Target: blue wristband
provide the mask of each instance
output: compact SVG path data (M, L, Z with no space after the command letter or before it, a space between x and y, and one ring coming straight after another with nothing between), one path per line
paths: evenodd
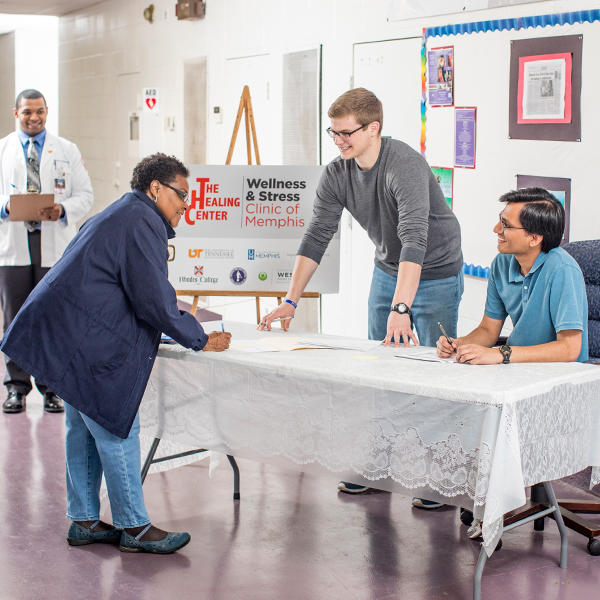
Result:
M285 301L285 302L290 304L295 308L293 309L297 309L297 303L291 300L286 298Z

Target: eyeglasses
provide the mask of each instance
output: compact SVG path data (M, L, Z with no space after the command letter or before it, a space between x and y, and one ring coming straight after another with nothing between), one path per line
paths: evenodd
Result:
M363 129L368 125L361 125L354 130L349 132L339 132L334 130L330 127L326 129L327 134L333 139L337 136L344 140L349 140L352 135L357 132L361 129Z
M159 180L159 183L164 186L169 188L175 192L176 192L179 197L184 204L188 204L189 193L184 192L170 185Z
M501 212L499 215L499 221L503 231L503 234L506 230L511 229L518 229L525 230L525 228L523 227L519 227L513 226L507 223L506 222L503 218Z

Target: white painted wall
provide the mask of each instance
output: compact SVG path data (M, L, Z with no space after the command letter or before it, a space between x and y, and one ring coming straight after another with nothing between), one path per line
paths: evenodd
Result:
M120 105L118 77L137 75L142 85L160 88L161 117L175 117L175 131L161 130L159 144L166 152L183 155L183 61L206 55L208 72L207 163L223 165L243 84L250 84L256 115L256 124L263 164L281 164L282 90L282 54L323 46L323 119L327 127L327 107L337 96L351 86L354 43L419 36L423 27L451 23L598 8L597 0L550 0L491 10L402 21L388 21L390 0L263 0L251 3L246 0L208 0L205 20L179 23L174 16L174 0L155 0L155 23L149 24L141 16L148 0L108 0L60 19L60 67L61 133L79 144L88 165L94 187L96 212L125 192L124 175L116 177L123 114L141 103L133 96ZM323 298L323 331L344 334L363 334L356 323L366 323L366 304L352 310L342 281L343 294ZM369 261L352 262L352 256L370 252L367 241L351 238L347 218L342 225L343 269L368 288L371 272ZM485 294L485 281L468 280L458 329L464 333L480 320ZM240 301L235 304L212 306L230 318L254 321L254 302ZM325 135L322 148L324 163L335 156L335 149ZM223 107L223 122L218 124L211 112L213 106ZM243 153L237 153L235 163L244 160ZM395 107L384 106L385 113L389 115ZM272 303L264 301L265 310Z
M0 14L0 33L14 31L15 59L15 72L13 102L17 94L24 89L31 88L37 89L44 94L49 108L47 123L47 128L54 133L59 133L58 28L59 17ZM13 109L14 105L0 107L4 111Z

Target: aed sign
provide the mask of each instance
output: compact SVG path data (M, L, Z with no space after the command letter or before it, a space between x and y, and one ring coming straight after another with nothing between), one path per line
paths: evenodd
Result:
M157 114L159 111L159 96L157 88L143 88L143 113L153 113Z

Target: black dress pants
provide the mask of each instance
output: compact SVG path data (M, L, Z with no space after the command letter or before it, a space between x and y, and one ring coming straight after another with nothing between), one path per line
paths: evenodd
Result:
M48 271L49 268L41 267L41 231L28 232L28 241L31 264L24 266L0 266L0 303L3 315L3 331L5 332L32 290ZM6 373L4 379L4 384L9 392L14 391L20 393L27 394L32 390L31 376L5 354ZM36 386L42 394L49 392L48 387L37 381Z

